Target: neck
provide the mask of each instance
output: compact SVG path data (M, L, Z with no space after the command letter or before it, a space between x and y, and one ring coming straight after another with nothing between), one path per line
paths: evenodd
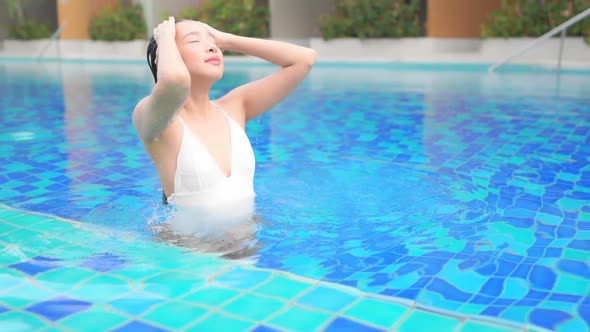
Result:
M208 86L191 85L190 93L186 101L185 106L186 112L193 116L195 115L200 116L206 116L210 108L210 102L209 93L210 87Z

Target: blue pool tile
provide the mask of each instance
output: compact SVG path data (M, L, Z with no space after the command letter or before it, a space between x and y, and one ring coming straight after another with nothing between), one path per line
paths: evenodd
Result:
M40 256L36 256L29 260L24 262L9 265L9 267L23 272L29 275L34 276L40 273L48 271L57 268L61 266L61 260L55 258Z
M361 323L344 318L340 317L330 323L323 331L330 332L361 332L365 331L367 332L371 332L386 331L384 330L365 325Z
M558 268L563 271L585 278L590 278L590 265L586 262L563 259L558 262Z
M505 277L511 274L515 269L517 265L518 264L500 259L497 261L498 267L495 276L504 277Z
M356 300L357 297L329 287L323 286L318 286L298 299L297 304L303 305L328 311L336 312L342 309Z
M428 286L427 288L444 296L444 298L448 300L460 302L465 302L473 296L471 294L461 291L457 288L446 281L442 279L438 278L433 278L432 282Z
M571 319L571 315L563 311L546 309L536 308L529 314L529 318L531 323L548 329L555 330L557 325L567 320Z
M9 309L1 305L0 306L0 314L1 314L9 310Z
M480 314L483 315L493 316L496 317L500 315L507 307L508 306L488 306L487 308L483 310Z
M576 295L554 293L550 295L549 300L564 302L574 303L578 303L582 298L582 296Z
M571 238L575 236L576 235L576 231L574 228L565 226L562 226L557 228L557 237L560 238Z
M474 270L478 273L483 276L491 276L496 273L497 268L495 264L485 264L485 265Z
M580 305L578 308L578 312L583 320L587 323L586 324L590 326L590 305Z
M552 289L555 284L557 276L552 270L544 266L538 265L534 265L529 275L529 279L534 287L543 289L548 290Z
M562 248L556 248L550 247L545 250L545 254L544 257L549 258L557 258L561 257L563 250Z
M496 298L492 297L485 296L481 295L475 295L470 301L470 303L482 305L490 304L495 301Z
M411 299L415 299L418 295L420 293L421 289L406 289L402 290L397 291L399 292L388 294L390 295L394 295L402 298Z
M122 257L115 255L111 253L102 253L93 255L85 260L80 266L99 272L107 272L118 269L123 269L126 265L126 260Z
M128 323L118 328L113 330L113 332L134 332L138 331L147 332L168 332L168 330L157 327L147 323L140 321L136 320Z
M490 278L482 287L480 291L481 294L493 297L498 296L502 293L504 285L504 279L500 278Z
M56 321L68 316L88 309L92 304L88 302L78 300L66 297L60 297L34 304L26 308L25 310L42 316L51 321Z

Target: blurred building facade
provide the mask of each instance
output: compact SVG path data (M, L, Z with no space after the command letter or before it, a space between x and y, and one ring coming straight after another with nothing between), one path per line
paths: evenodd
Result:
M160 22L162 13L167 12L176 16L182 9L193 6L197 7L207 0L168 0L164 1L152 0L57 0L53 1L21 0L21 4L27 15L48 25L52 31L65 22L67 22L61 34L61 39L72 40L82 40L89 39L88 32L88 25L92 16L102 9L122 3L137 3L142 5L149 33ZM503 0L421 0L425 9L423 18L427 33L427 37L436 38L480 38L480 27L486 15L495 9L499 8ZM303 40L316 37L321 37L317 22L320 15L331 12L334 0L267 0L270 7L270 37L274 39L289 40ZM0 38L6 38L8 26L11 20L7 10L0 10Z

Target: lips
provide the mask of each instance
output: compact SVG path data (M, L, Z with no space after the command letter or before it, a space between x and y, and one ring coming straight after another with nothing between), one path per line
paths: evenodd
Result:
M215 56L213 56L209 58L204 62L208 62L208 63L210 62L219 63L220 61L219 57Z

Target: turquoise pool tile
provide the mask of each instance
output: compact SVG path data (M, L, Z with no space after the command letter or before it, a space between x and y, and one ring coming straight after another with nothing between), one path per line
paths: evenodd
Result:
M396 331L402 332L425 331L429 331L436 327L436 331L440 332L453 331L462 323L459 320L441 315L416 309L411 311L409 315L404 317L400 324L397 326Z
M93 303L104 303L109 302L133 290L129 282L116 277L99 274L97 272L97 276L88 280L74 289L68 292L68 296Z
M315 288L304 295L297 300L297 303L311 308L315 308L332 312L336 312L344 308L354 302L358 297L347 293L340 290L322 285Z
M238 319L231 318L217 313L213 313L207 317L203 320L195 325L185 330L189 332L216 331L233 331L231 332L247 331L256 325L255 323L242 320Z
M389 328L409 311L409 308L402 305L369 298L365 298L348 309L342 315L385 328Z
M313 284L292 279L285 277L281 275L276 275L274 278L253 290L254 292L279 297L287 300L291 300L304 291L314 286Z
M521 279L511 278L506 278L504 282L502 291L500 295L501 297L506 298L517 299L525 297L529 291L529 282Z
M13 244L20 245L27 244L27 247L32 244L38 242L47 237L43 234L35 231L22 228L21 228L4 235L0 238L3 242Z
M154 323L171 329L175 331L183 328L207 314L208 310L201 307L182 302L171 301L159 305L150 312L143 315L142 319L150 323Z
M59 292L65 292L75 287L86 280L96 275L96 272L90 271L82 268L74 267L64 267L62 268L54 269L35 276L35 279L38 284L46 288Z
M48 235L55 236L59 236L59 234L70 230L75 227L70 223L62 221L55 220L48 221L29 226L29 228L39 232L42 232Z
M140 315L152 308L154 306L165 301L166 300L158 296L152 295L148 293L138 292L131 292L108 303L109 306L114 309L134 316Z
M534 308L530 307L518 306L511 306L502 311L503 312L499 316L503 319L519 322L523 321L523 318L527 317Z
M285 302L266 297L249 294L244 294L222 307L222 310L233 315L249 319L260 321L277 312L284 308L286 304Z
M297 307L289 307L288 309L269 320L268 323L274 326L291 331L315 331L317 330L332 318L332 316L327 314L313 311Z
M30 250L19 245L11 244L4 246L0 243L0 265L10 265L24 262L38 255L36 253Z
M207 279L202 277L187 273L173 272L165 272L147 279L142 282L144 291L159 295L164 297L175 298L188 294L202 287L207 283Z
M236 267L214 278L213 282L222 286L229 287L245 289L251 289L259 285L269 279L272 275L272 273L267 271L250 270L239 267Z
M3 235L7 234L14 231L21 229L21 228L16 225L12 224L8 222L0 221L0 241L3 240Z
M27 248L34 251L38 252L42 255L51 253L51 255L57 256L67 248L70 244L61 240L61 239L54 237L50 237L42 233L40 233L39 237L42 241L39 243L32 243L30 242L26 243Z
M155 277L159 275L162 271L162 270L152 265L134 264L133 267L118 269L110 272L110 274L126 278L133 280L138 280L151 277Z
M2 331L34 331L49 325L39 318L34 315L22 312L13 311L0 314L0 322Z
M15 218L20 217L24 215L22 212L8 209L0 208L0 220L9 220Z
M242 293L235 290L212 286L201 289L182 298L185 301L197 303L202 304L206 306L212 307L216 307L236 297Z
M55 254L65 261L73 262L92 255L96 253L96 249L85 246L74 244L69 243L64 246L59 248Z
M47 291L41 288L37 287L33 285L27 281L19 286L4 291L0 291L0 301L5 304L11 307L17 308L21 308L47 299L56 295L56 293L52 291Z
M459 332L504 332L513 331L515 332L519 330L508 329L503 327L501 327L492 325L481 322L467 321L461 326Z
M562 255L560 256L564 259L578 261L584 261L587 259L588 255L587 251L578 250L570 248L563 248Z
M21 284L25 282L25 275L17 271L10 269L0 269L0 283L1 287L0 290L0 295L4 293L4 291L8 290ZM0 296L0 302L3 300Z
M77 331L87 331L91 332L107 331L127 322L129 318L123 316L98 306L94 306L88 310L66 318L60 321L58 325Z
M16 225L22 227L28 227L36 229L40 224L48 222L52 222L55 220L49 217L37 215L32 215L24 214L9 220L8 222Z

